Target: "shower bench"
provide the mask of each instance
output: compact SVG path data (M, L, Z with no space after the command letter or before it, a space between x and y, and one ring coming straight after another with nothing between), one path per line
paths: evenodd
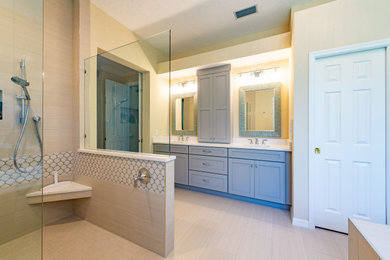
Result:
M27 194L26 197L29 204L36 204L40 203L60 201L87 198L91 197L92 193L92 187L91 187L74 182L70 181L57 182L59 183L49 185L38 191Z

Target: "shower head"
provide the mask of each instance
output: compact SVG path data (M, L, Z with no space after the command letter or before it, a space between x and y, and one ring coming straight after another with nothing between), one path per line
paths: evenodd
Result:
M30 83L24 79L23 79L19 77L15 76L11 78L12 81L18 85L24 88L30 85Z
M30 96L27 90L27 86L31 85L30 84L29 82L24 79L23 79L19 77L15 76L11 78L11 81L20 86L23 88L24 92L25 95L27 100L31 100Z

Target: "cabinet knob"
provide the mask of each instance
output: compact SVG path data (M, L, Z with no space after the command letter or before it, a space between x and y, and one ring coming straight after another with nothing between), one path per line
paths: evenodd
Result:
M314 150L315 154L320 154L321 153L320 148L316 147Z

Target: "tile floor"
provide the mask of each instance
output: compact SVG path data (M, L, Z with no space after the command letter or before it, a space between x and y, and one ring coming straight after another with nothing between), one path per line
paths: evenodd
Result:
M194 259L211 260L224 260L235 259L239 260L264 259L347 259L347 236L342 234L319 229L311 230L292 226L290 221L289 212L272 208L180 189L175 189L175 249L167 259L190 260ZM44 228L44 260L102 260L163 259L163 258L99 227L75 217L71 217L53 225ZM8 258L12 259L24 259L22 258Z

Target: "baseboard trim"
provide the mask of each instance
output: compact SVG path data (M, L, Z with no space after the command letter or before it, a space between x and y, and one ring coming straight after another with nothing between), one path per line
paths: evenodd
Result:
M199 192L205 193L209 194L223 197L242 201L256 204L266 206L272 207L285 210L290 210L290 205L285 204L281 204L252 198L244 197L227 193L223 192L215 191L197 187L184 185L180 184L175 184L175 187L189 190Z
M295 226L300 227L306 228L310 228L309 221L307 220L297 218L293 218L292 224Z

